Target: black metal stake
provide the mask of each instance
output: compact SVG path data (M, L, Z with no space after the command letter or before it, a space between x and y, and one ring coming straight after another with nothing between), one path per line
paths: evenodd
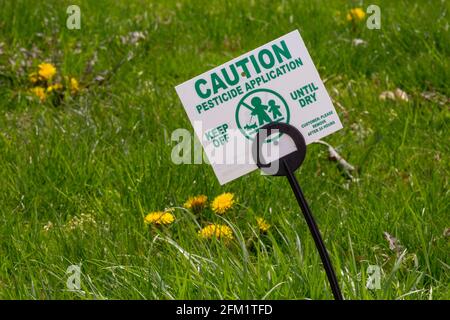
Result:
M286 172L286 176L294 193L308 226L313 238L326 272L330 285L335 300L343 300L342 294L340 290L339 284L332 265L327 251L319 230L314 218L297 180L289 166L287 161L281 160L282 164L285 168Z
M307 202L296 178L294 172L302 163L305 158L306 152L306 144L303 136L298 129L291 125L279 122L266 125L259 130L256 136L256 142L253 147L253 156L258 167L270 175L279 176L286 176L289 182L298 203L306 221L325 269L326 273L333 295L336 300L344 300L340 289L339 284L324 243L317 225ZM264 163L261 161L260 154L261 143L267 139L272 134L273 130L277 130L281 133L290 137L295 143L297 150L279 159L277 164L272 171L272 164ZM259 135L263 136L262 140Z

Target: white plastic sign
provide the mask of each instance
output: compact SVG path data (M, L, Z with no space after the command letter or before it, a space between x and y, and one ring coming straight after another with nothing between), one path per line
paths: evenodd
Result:
M251 146L259 128L271 122L286 122L299 129L308 144L343 128L330 98L297 29L281 37L177 86L176 90L220 183L224 184L250 172L258 168L252 159ZM285 155L295 151L294 145L286 135L269 140L268 144L279 145L279 151L270 161L276 160Z

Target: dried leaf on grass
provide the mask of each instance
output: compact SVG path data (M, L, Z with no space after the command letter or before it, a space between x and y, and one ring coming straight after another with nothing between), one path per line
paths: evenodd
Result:
M397 100L407 102L409 101L409 97L407 93L404 91L398 88L393 91L386 91L382 92L379 96L380 100L393 100L393 101Z
M443 236L446 237L450 237L450 228L446 228L443 233Z
M446 105L450 105L450 98L449 98L442 94L437 92L427 91L421 93L421 96L425 99L434 103L436 103L442 106Z
M345 173L349 178L353 180L354 179L351 173L351 172L355 171L355 167L349 163L338 153L334 147L327 143L321 140L319 140L314 143L316 143L324 145L328 147L329 157L330 160L335 161L337 162L339 166Z
M399 240L387 232L383 232L385 239L388 241L390 250L391 250L399 254L403 251L404 247L400 244Z

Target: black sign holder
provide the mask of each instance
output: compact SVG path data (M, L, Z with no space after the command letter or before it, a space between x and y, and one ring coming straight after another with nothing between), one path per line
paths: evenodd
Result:
M253 157L256 161L257 166L263 171L271 175L278 176L286 176L293 191L306 221L315 243L325 270L335 300L343 300L343 298L335 272L319 230L311 211L298 182L293 172L303 163L306 153L306 144L303 136L298 129L291 125L283 123L270 123L261 128L258 132L256 138L256 143L253 144ZM262 163L260 160L260 152L261 146L274 131L288 135L295 143L297 150L271 163Z

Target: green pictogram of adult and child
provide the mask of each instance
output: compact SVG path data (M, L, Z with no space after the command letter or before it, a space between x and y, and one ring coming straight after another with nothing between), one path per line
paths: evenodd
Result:
M240 101L236 110L236 120L238 127L247 138L252 139L257 132L259 128L269 123L276 122L282 122L289 123L289 109L287 104L281 95L269 89L257 89L245 95ZM268 101L265 104L264 101Z
M259 126L263 126L264 124L272 122L272 119L275 120L283 115L281 113L279 110L280 108L273 99L268 101L268 105L263 105L261 98L257 97L253 97L251 100L251 105L253 106L253 110L251 111L251 115L257 117L257 119ZM271 118L268 114L268 112L272 114Z

